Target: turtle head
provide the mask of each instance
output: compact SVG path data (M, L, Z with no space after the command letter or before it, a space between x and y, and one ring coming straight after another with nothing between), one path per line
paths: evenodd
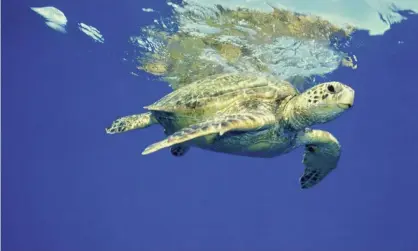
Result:
M307 90L294 98L290 103L288 115L290 124L295 128L300 129L316 124L320 124L328 122L336 118L353 106L355 93L352 88L339 82L327 82L315 86Z

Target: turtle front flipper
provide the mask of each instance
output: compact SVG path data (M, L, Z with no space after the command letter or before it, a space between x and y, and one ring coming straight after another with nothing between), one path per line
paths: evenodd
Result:
M308 130L300 134L298 138L300 144L305 146L305 150L303 158L303 163L305 166L304 172L300 179L300 184L302 189L310 188L317 184L322 180L333 170L337 167L341 152L341 146L335 137L328 132L320 130Z
M120 133L136 129L140 129L148 127L154 124L158 123L150 111L146 113L132 115L119 118L113 122L111 126L105 130L107 134L111 134Z
M184 128L171 135L164 140L151 145L144 150L142 154L144 155L152 153L161 149L185 142L196 138L213 134L217 134L222 135L229 131L240 131L257 130L275 123L275 115L270 113L253 112L255 113L249 113L223 116Z

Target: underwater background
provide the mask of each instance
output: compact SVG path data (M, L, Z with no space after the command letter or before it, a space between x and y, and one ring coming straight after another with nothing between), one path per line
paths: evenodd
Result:
M139 49L134 46L131 38L141 33L141 28L152 24L154 19L171 14L171 7L164 0L80 1L7 0L2 2L2 70L1 118L2 122L1 224L2 250L9 251L174 250L279 250L306 251L328 250L349 251L383 250L418 251L418 190L417 186L418 168L418 79L418 16L407 11L401 13L408 19L394 23L382 34L372 35L365 29L353 31L350 44L340 50L358 58L358 68L338 67L326 74L326 81L341 81L355 89L356 96L354 108L334 121L319 127L334 134L342 144L343 152L337 169L313 189L300 190L298 180L303 171L301 148L281 157L269 159L256 159L209 152L194 148L183 158L174 158L166 149L147 156L140 155L145 147L165 137L158 126L116 135L105 135L105 129L116 117L143 112L142 107L152 103L173 90L164 81L138 68ZM68 22L46 26L40 17L30 7L54 6L66 14ZM90 25L97 27L102 35L91 36L93 30ZM80 31L88 25L90 32Z

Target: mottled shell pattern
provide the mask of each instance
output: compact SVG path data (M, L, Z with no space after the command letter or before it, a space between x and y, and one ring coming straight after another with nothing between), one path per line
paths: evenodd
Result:
M201 114L210 115L222 111L235 103L240 103L244 105L251 105L251 102L244 102L257 99L261 99L267 102L278 104L287 97L297 95L298 91L290 83L270 77L251 75L239 74L223 74L213 76L200 80L194 82L170 93L158 101L151 105L144 107L152 111L162 111L191 116Z

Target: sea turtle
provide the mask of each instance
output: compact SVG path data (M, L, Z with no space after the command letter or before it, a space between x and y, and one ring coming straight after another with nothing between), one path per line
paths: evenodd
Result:
M353 105L354 99L354 90L348 86L338 82L330 82L319 84L300 94L289 82L265 76L229 73L207 77L175 90L153 104L145 107L149 112L119 118L105 131L109 134L120 133L140 128L144 128L154 124L160 124L165 129L166 139L151 145L144 150L142 154L149 154L164 148L171 147L171 153L175 156L183 156L192 147L236 155L267 158L277 156L288 152L300 146L305 146L303 161L306 168L300 179L301 188L309 188L320 182L323 178L335 168L340 157L340 144L334 136L326 131L309 129L308 127L317 124L325 123L336 118Z

